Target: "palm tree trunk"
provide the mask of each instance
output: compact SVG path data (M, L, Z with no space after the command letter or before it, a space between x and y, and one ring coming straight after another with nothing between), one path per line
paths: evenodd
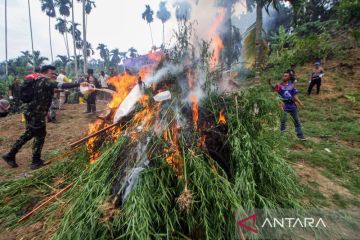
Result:
M256 77L258 78L260 74L260 70L262 53L262 23L263 19L262 14L262 9L263 5L261 1L262 0L258 0L257 2L256 11L256 30L255 44L256 44L255 48L256 54L255 59Z
M164 31L165 33L164 23L162 24L163 26L163 46L165 49L165 40Z
M74 52L74 56L75 62L74 60L75 66L75 76L77 80L78 78L78 74L77 57L76 51L75 34L75 29L74 12L74 0L72 0L72 30L73 42Z
M53 57L52 41L51 32L51 18L49 15L49 22L48 20L49 26L49 35L50 45L51 57L52 63L54 62Z
M86 74L87 70L87 49L86 32L86 19L85 4L85 0L82 0L82 7L83 29L83 50L84 66L83 65L84 74Z
M64 42L66 49L67 53L67 57L70 58L69 53L67 42L65 38L65 34L63 34L62 33Z
M69 44L67 32L68 30L66 29L64 40L65 41L66 49L68 57L68 59L70 59L70 55ZM67 24L66 16L64 19Z
M5 64L5 73L7 77L8 75L8 53L7 36L7 0L5 0L5 55L6 59Z
M150 32L152 44L151 48L154 46L153 35L152 36L152 31L150 23L148 24L149 26Z
M28 7L29 21L30 27L31 39L32 55L34 58L34 53L33 38L33 34L32 27L31 16L30 1L28 0ZM35 69L35 62L33 58L33 66Z

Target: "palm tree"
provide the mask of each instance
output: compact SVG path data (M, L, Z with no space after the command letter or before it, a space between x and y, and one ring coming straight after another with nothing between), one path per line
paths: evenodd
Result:
M62 34L64 41L67 53L68 58L70 57L69 48L67 40L67 36L66 38L65 35L68 31L67 25L67 21L66 20L61 18L56 18L57 22L55 26L55 29L59 31L60 34Z
M263 29L263 19L262 10L264 6L267 11L271 5L277 10L280 4L280 0L247 0L248 11L249 10L251 11L253 6L256 4L256 18L255 39L255 49L256 53L255 55L255 59L256 77L259 77L261 62L262 62L263 48L262 50L263 40L263 35L262 37Z
M73 44L74 54L74 58L77 59L76 52L76 36L77 36L75 31L76 27L74 17L74 0L72 0L71 6L72 12L72 22L71 26L69 30L70 30L73 38ZM77 61L74 61L75 76L77 80L78 77L78 74Z
M133 47L129 48L128 50L130 58L133 58L138 56L138 51Z
M53 63L53 52L52 47L51 30L51 18L56 16L55 5L53 0L41 0L41 10L46 13L46 14L49 18L49 22L48 20L49 26L49 35L50 45L51 57Z
M25 65L26 64L32 64L32 53L31 53L28 51L22 51L20 52L24 55L20 57L24 60Z
M121 61L120 53L119 49L116 48L110 51L110 53L111 58L110 62L112 66L117 68L117 67Z
M5 0L5 58L6 56L5 65L5 75L8 76L8 53L7 36L7 0Z
M57 29L63 35L65 43L68 56L68 59L70 56L70 52L69 47L68 36L67 34L69 30L67 26L68 21L67 20L66 18L70 16L70 9L72 6L72 4L70 0L55 0L55 4L59 9L59 14L65 18L61 20L57 19L58 23L57 25L59 25Z
M95 53L92 47L91 43L87 42L86 43L86 56L89 57Z
M87 15L90 14L91 11L93 7L96 7L95 2L91 0L78 0L78 2L82 2L82 9L83 27L83 38L84 42L87 42L86 36L87 28ZM88 52L87 48L88 44L82 44L83 48L84 64L84 74L87 70L87 60Z
M31 39L31 45L32 53L34 53L33 37L32 25L31 16L31 11L30 0L28 0L28 7L29 23L30 27Z
M57 55L57 57L61 64L62 68L63 68L65 69L67 65L70 61L70 60L67 56L63 55Z
M97 50L99 50L100 54L100 56L104 61L106 67L110 66L109 65L109 59L110 53L106 45L101 43L99 44L98 45Z
M177 20L180 21L184 21L184 22L190 19L191 15L191 10L192 8L190 3L186 0L182 0L180 1L176 1L173 5L173 6L175 9L175 15Z
M44 63L44 61L50 60L48 58L44 57L41 56L40 51L34 51L34 53L32 55L32 62L31 62L33 66L38 67Z
M152 44L152 46L154 46L153 35L152 36L151 22L153 22L154 18L153 20L153 15L154 13L152 9L151 9L149 5L145 5L146 9L145 10L142 14L142 18L147 21L147 22L149 26L151 38Z
M161 1L159 4L159 9L156 14L157 18L161 20L163 27L163 37L162 41L163 47L165 44L165 33L164 26L166 22L170 19L171 15L171 13L167 10L166 6L166 2L165 1Z

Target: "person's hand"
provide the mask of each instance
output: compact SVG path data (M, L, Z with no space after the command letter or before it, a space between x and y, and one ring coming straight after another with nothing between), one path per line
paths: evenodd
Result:
M302 109L305 109L305 105L301 103L300 105Z

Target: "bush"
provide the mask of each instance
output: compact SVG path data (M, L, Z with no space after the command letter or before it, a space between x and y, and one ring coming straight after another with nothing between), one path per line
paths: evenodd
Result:
M0 79L0 95L4 96L7 95L9 87L12 83L14 79L15 78L11 75L8 76Z
M304 24L297 27L295 31L297 36L302 37L302 36L306 36L310 34L319 34L330 31L331 30L339 27L339 22L336 20L329 20L327 21L320 21L308 22Z
M360 21L360 0L342 0L336 9L337 16L342 23L359 23Z

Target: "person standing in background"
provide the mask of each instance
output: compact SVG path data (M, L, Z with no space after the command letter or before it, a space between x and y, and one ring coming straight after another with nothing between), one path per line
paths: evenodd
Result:
M109 78L108 74L107 76L104 71L102 71L100 72L99 81L101 85L101 88L108 89L107 79ZM101 92L100 94L101 96L101 100L106 100L107 96L105 92Z
M93 91L89 93L86 100L87 104L87 110L84 112L87 113L96 113L96 95L97 95L96 91ZM94 76L94 72L93 69L88 69L88 75L86 79L86 81L90 84L92 84L96 88L100 88L101 86L98 81Z
M316 85L317 90L317 94L321 93L320 92L320 88L322 83L322 78L324 75L324 71L322 67L320 62L316 62L315 65L315 67L313 72L311 75L310 83L308 89L308 95L311 95L312 90L315 85Z
M56 82L60 83L58 84L68 83L72 82L71 79L70 79L66 76L66 72L63 70L61 70L59 75L57 77ZM60 111L65 103L66 97L66 96L65 92L61 91L63 92L59 92L59 103L58 108ZM68 91L67 89L66 91Z

